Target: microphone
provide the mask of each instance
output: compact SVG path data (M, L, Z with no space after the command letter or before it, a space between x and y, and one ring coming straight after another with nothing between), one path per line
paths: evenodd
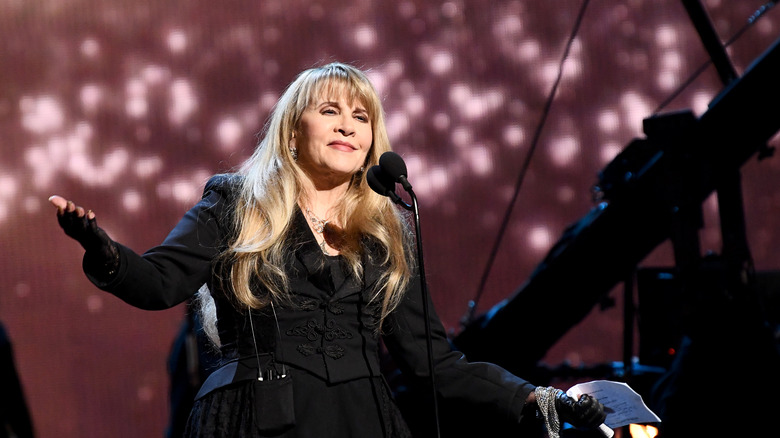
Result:
M379 164L383 171L392 177L397 182L401 184L406 191L411 193L412 189L412 185L407 181L407 168L401 156L394 152L390 151L381 154Z
M415 230L419 271L426 337L429 370L436 431L436 437L440 436L438 401L435 378L430 320L429 297L425 275L419 214L417 198L407 178L407 169L404 161L399 155L391 151L387 151L379 157L379 166L372 166L366 176L370 187L376 192L384 196L388 196L395 201L398 196L395 192L395 182L400 183L410 196L412 200L411 207L401 200L401 205L408 210L413 210L415 219Z
M367 183L374 191L380 195L390 197L393 202L401 206L407 210L411 210L413 208L401 199L395 192L395 181L376 164L369 169L366 175Z

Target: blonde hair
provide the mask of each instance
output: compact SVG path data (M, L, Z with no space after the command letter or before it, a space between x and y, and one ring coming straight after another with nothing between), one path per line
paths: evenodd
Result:
M289 148L290 139L298 126L302 112L318 98L345 93L348 100L360 102L368 112L373 132L373 142L364 164L365 169L377 164L381 154L391 149L385 126L383 110L376 91L366 75L355 67L341 63L332 63L303 71L287 88L276 104L253 154L238 171L243 177L234 213L234 237L222 258L228 270L226 276L238 304L258 309L272 302L290 303L291 293L285 271L285 256L290 250L288 236L298 200L302 198L305 174L296 163ZM372 294L370 303L381 303L377 328L397 306L409 281L411 270L411 251L406 251L410 233L400 211L386 198L372 192L365 180L365 171L353 176L343 200L335 208L336 222L342 224L346 243L339 251L358 280L363 278L362 256L366 250L363 246L365 237L372 237L381 247L380 251L370 253L381 259L372 261L382 266L382 273ZM258 281L267 294L258 296L253 293Z

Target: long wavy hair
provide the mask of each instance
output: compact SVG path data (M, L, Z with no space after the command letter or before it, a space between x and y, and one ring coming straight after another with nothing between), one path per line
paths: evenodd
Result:
M299 126L302 113L319 98L345 96L351 102L360 102L368 112L373 133L373 141L364 164L365 169L377 164L381 154L391 149L385 125L383 109L378 94L364 72L348 64L332 63L303 71L287 88L276 104L261 134L259 143L251 156L237 172L244 176L234 212L234 238L222 256L232 292L239 304L255 309L263 308L271 302L289 303L291 294L284 264L291 249L288 234L299 202L304 196L304 178L308 178L296 162L289 148L293 134ZM370 237L382 247L370 253L381 260L373 260L383 267L377 286L373 290L370 303L381 303L378 327L399 303L409 281L413 261L410 251L405 251L408 245L410 232L402 213L389 199L373 192L365 181L365 172L361 171L352 176L344 198L334 208L334 215L343 227L344 246L339 249L356 278L363 279L364 241Z

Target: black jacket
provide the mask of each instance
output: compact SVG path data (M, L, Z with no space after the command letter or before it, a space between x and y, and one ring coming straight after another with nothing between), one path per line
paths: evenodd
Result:
M297 210L289 237L293 250L286 270L295 305L275 305L276 319L268 307L261 312L253 311L251 325L246 311L237 309L214 280L214 260L227 243L235 178L222 175L212 178L207 184L201 201L188 211L162 244L140 255L120 245L120 265L117 275L108 283L100 283L91 273L86 273L96 285L134 306L144 309L165 309L181 303L192 296L204 284L209 286L216 303L223 359L228 371L213 373L202 394L252 377L258 354L263 358L261 367L282 365L315 376L327 386L380 376L380 340L376 330L377 307L368 303L381 272L381 266L377 265L378 251L368 240L364 249L364 278L360 281L339 268L338 258L323 255L301 212ZM436 382L439 396L445 399L488 407L513 423L522 420L524 401L535 386L492 364L468 362L462 354L452 349L443 327L429 300ZM415 276L410 282L402 302L385 323L382 338L395 363L413 381L426 381L429 372L425 324L419 278Z

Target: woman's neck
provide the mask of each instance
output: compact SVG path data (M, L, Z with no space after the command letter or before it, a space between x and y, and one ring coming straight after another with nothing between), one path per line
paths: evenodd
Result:
M339 255L343 236L341 230L344 225L335 211L339 202L343 199L347 188L338 187L330 190L307 190L303 198L299 200L299 205L315 238L323 253L332 256Z
M299 201L303 210L309 209L311 213L321 218L329 218L332 214L334 209L343 198L347 190L348 184L343 184L335 187L323 188L319 188L312 186L306 188L303 199Z

